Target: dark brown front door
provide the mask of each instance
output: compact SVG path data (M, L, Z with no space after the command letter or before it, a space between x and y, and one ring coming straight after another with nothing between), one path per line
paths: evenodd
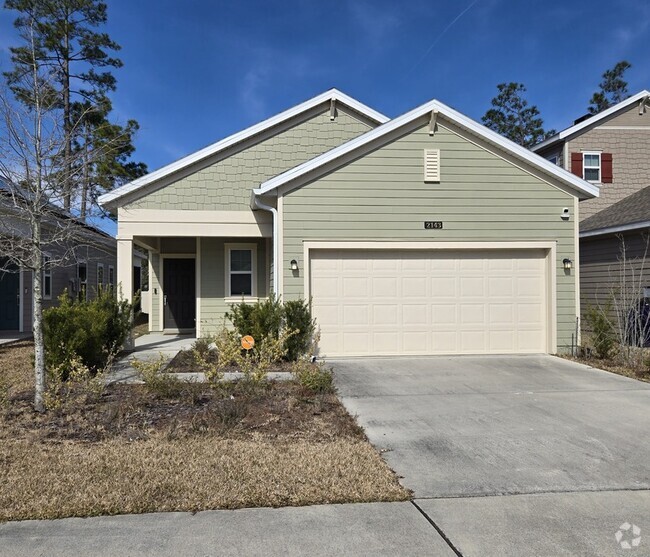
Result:
M196 304L195 287L195 259L164 259L163 271L164 305L164 329L195 329Z

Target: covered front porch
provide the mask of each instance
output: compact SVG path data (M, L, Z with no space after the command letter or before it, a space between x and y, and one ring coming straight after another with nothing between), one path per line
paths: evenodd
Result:
M148 269L146 287L142 292L142 312L148 314L148 329L150 333L175 334L192 334L198 338L215 331L220 327L231 304L244 300L251 301L267 297L271 289L272 253L272 227L270 214L262 212L244 212L236 217L240 222L215 222L220 216L232 219L232 211L227 215L216 215L214 211L173 211L174 215L160 215L163 211L132 210L120 215L120 229L118 233L118 279L123 297L132 300L134 295L133 277L129 271L134 245L148 252ZM194 219L194 222L179 222L180 217Z

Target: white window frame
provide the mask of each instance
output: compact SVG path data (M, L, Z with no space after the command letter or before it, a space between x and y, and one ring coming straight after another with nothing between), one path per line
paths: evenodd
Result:
M98 294L100 290L100 287L102 291L103 290L105 283L106 285L104 272L105 268L103 263L98 263L97 266L96 283ZM100 285L99 278L99 271L101 269L102 278L102 282Z
M250 274L251 274L251 296L243 296L244 299L257 299L257 244L246 243L240 244L225 244L225 284L226 288L225 293L225 299L233 301L241 301L242 295L232 295L231 290L231 250L250 250L252 262ZM239 272L235 271L236 274L247 274L250 272Z
M602 177L602 153L598 151L583 151L582 154L583 158L582 162L583 172L583 179L591 183L601 183ZM586 166L586 156L598 156L598 166ZM586 179L586 169L588 168L592 170L597 168L598 172L598 176L597 179Z
M51 300L52 298L53 283L52 270L50 265L51 259L50 255L44 253L42 257L42 296L44 300ZM46 294L45 287L45 279L47 276L49 279L50 291Z
M81 294L83 290L84 293L83 300L87 302L88 296L88 291L87 287L88 283L88 265L86 260L79 260L77 263L77 272L76 276L78 283L78 292L76 293L78 298L81 299ZM85 265L86 269L86 276L85 281L82 282L79 275L80 265Z

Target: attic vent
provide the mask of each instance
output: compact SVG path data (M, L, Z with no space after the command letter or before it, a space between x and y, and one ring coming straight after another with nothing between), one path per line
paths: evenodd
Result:
M424 182L440 182L440 149L424 149Z

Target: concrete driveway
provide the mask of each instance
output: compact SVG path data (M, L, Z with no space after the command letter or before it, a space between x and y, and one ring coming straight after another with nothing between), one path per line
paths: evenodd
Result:
M550 356L502 357L448 357L350 360L333 363L342 400L351 413L356 414L374 446L384 451L384 458L414 492L418 505L461 555L618 555L624 550L613 536L626 521L641 528L647 537L635 550L635 555L650 555L650 385Z

